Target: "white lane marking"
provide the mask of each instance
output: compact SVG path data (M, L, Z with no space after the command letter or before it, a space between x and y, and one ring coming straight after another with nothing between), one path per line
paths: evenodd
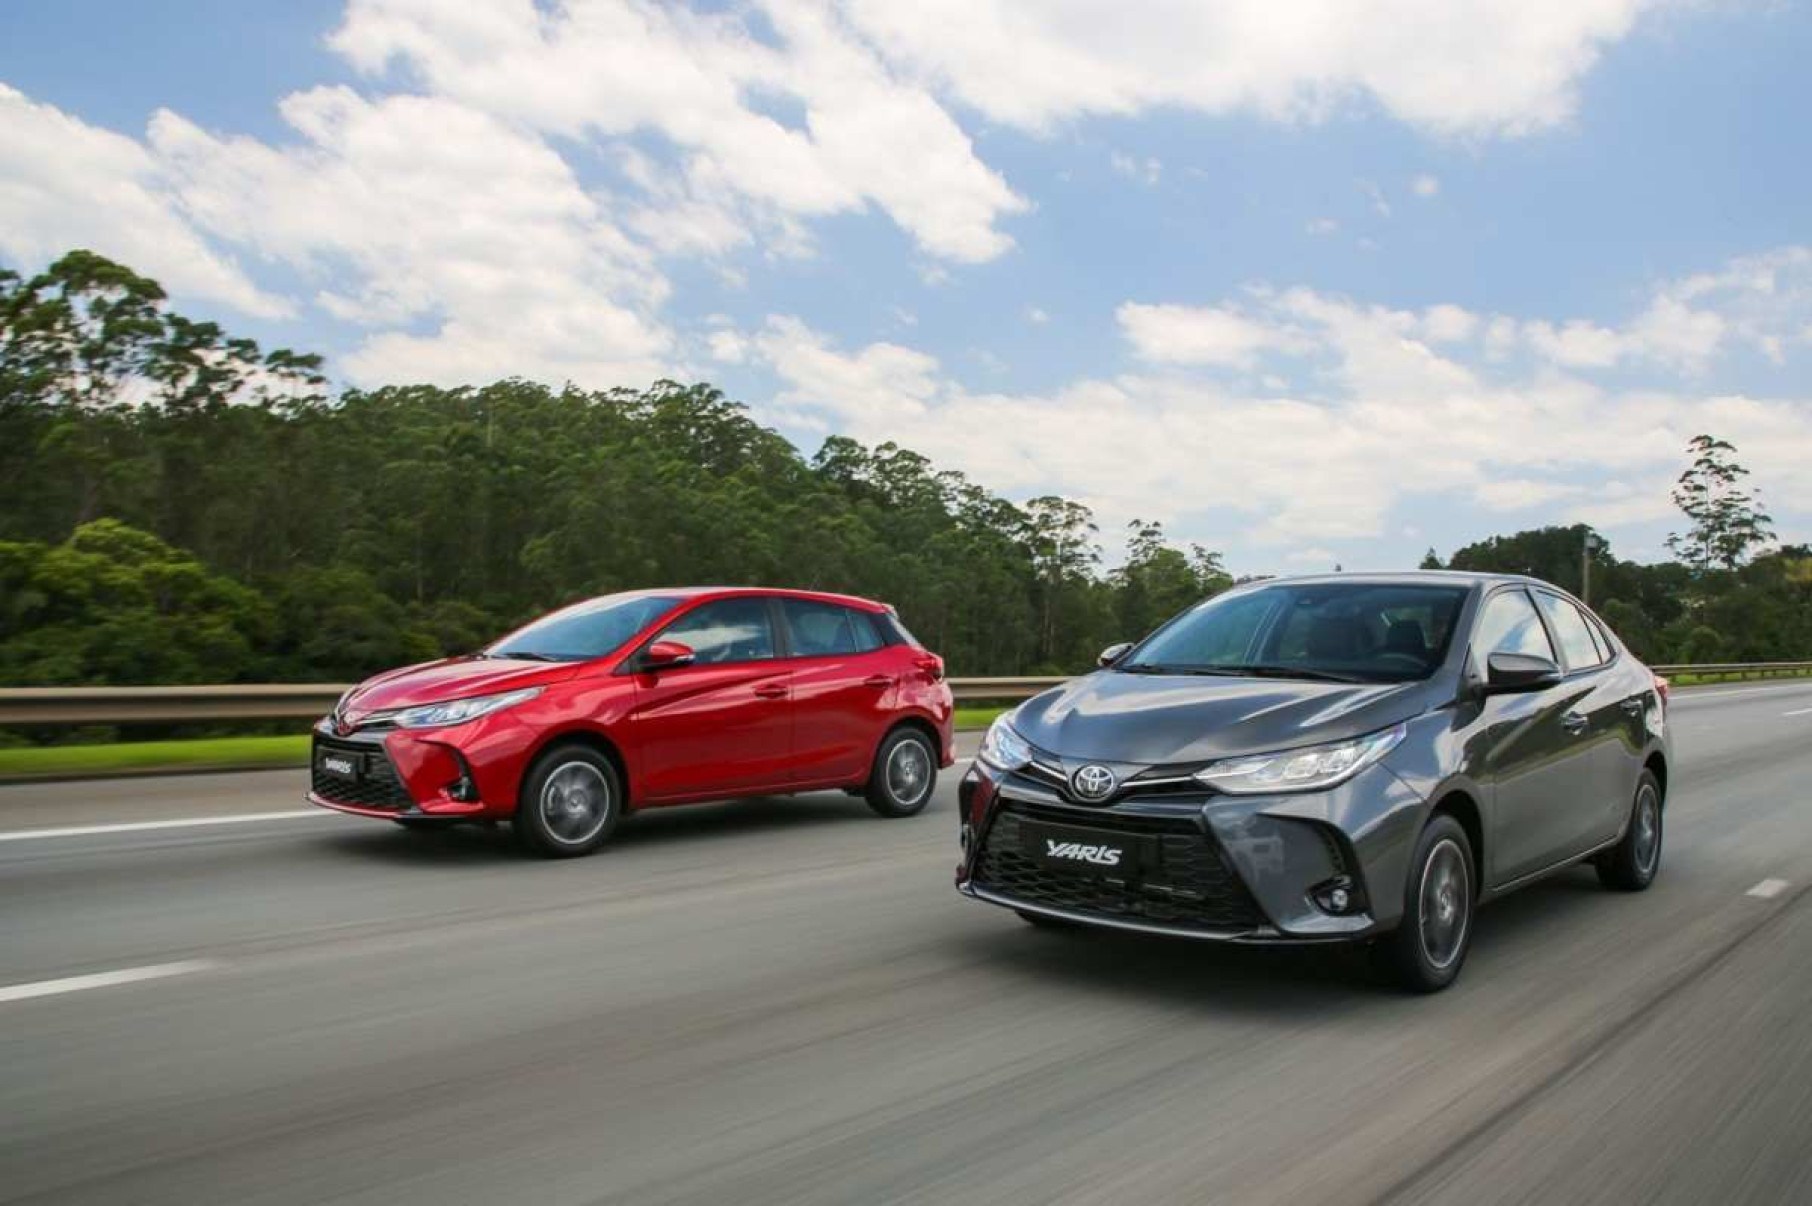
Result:
M1812 707L1802 709L1792 710L1782 713L1783 716L1790 717L1812 714Z
M1762 686L1723 690L1707 690L1699 688L1680 687L1675 689L1671 702L1675 704L1697 700L1723 698L1786 690L1807 685L1805 680L1782 680L1779 684L1772 686Z
M195 960L120 969L112 971L0 987L0 1003L11 1002L182 975L207 970L218 965L212 961Z
M1789 886L1787 881L1775 878L1769 878L1761 881L1744 894L1748 896L1767 899L1777 896Z
M289 820L333 815L327 809L307 809L123 823L19 830L0 833L0 842L88 836Z

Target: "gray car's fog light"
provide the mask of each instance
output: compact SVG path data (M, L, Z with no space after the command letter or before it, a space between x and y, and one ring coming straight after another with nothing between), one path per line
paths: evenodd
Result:
M1311 890L1310 894L1316 905L1323 911L1336 916L1343 916L1362 911L1363 905L1360 894L1351 879L1345 875L1326 882Z

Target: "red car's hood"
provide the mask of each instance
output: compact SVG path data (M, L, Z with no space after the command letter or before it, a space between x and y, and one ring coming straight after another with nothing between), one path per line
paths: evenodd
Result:
M500 658L460 657L410 666L380 674L358 685L347 698L345 708L346 718L355 721L372 712L436 703L465 697L500 693L518 688L560 681L572 676L579 668L573 663L551 663Z

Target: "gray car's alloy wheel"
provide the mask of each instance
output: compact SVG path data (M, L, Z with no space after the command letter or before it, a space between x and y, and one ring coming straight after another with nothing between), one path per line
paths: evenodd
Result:
M1601 883L1610 888L1625 891L1641 891L1650 886L1659 871L1662 848L1664 810L1659 783L1646 769L1639 778L1631 806L1631 814L1623 837L1618 844L1599 856L1596 867Z
M624 799L620 778L610 760L597 750L585 746L567 745L548 750L535 761L523 784L514 821L517 837L528 850L545 857L572 857L589 853L609 839L622 815Z
M1470 946L1477 895L1472 848L1464 828L1450 815L1433 816L1418 838L1405 884L1403 913L1398 928L1378 945L1389 972L1404 986L1419 993L1443 990L1457 978Z
M922 811L934 793L938 766L937 752L933 743L923 732L915 728L898 728L885 738L876 753L864 794L871 808L884 817L908 817Z

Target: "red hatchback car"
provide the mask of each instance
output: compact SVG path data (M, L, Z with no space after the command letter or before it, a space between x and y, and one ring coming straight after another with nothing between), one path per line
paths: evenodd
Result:
M626 812L670 804L840 788L861 794L881 816L902 817L919 813L932 796L937 769L953 764L953 703L941 658L922 648L885 604L832 594L764 589L685 588L617 593L556 610L477 653L383 673L349 690L314 730L310 802L333 809L415 825L512 819L520 840L534 852L553 857L583 855L605 842Z

